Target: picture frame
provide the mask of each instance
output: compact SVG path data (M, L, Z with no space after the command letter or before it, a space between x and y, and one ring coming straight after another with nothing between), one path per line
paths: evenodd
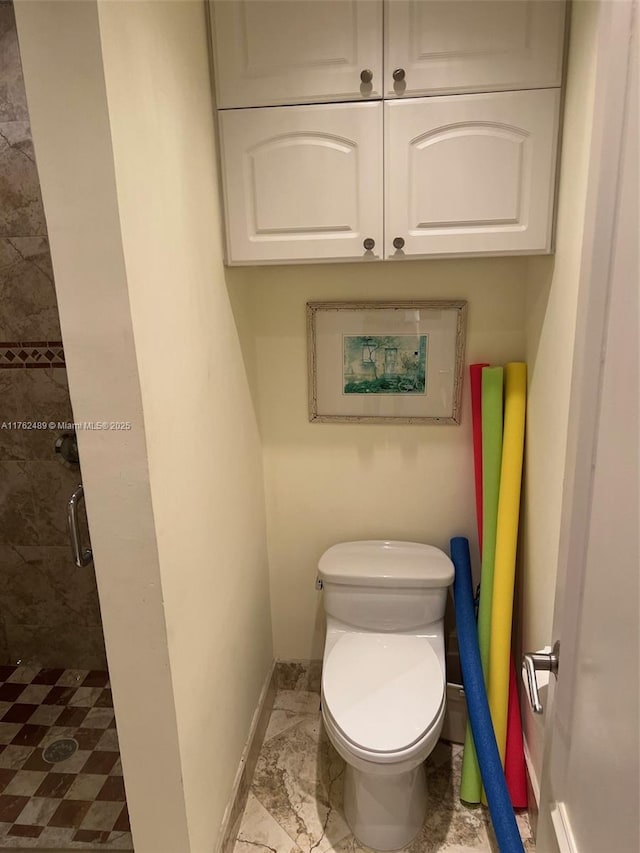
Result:
M308 382L309 421L318 423L460 424L466 331L467 302L463 300L418 300L410 301L334 302L307 302Z

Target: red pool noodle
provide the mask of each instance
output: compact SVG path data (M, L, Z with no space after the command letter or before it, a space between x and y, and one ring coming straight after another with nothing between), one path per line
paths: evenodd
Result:
M510 661L510 673L505 760L505 774L513 808L526 808L528 804L528 797L522 733L518 690L514 662L512 653Z
M482 453L481 385L482 379L482 368L490 365L484 363L470 365L471 402L472 412L473 442L476 504L476 513L480 554L482 553L483 507L483 486Z

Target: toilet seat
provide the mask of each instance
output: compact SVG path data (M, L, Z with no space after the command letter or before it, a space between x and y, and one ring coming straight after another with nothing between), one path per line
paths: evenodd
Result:
M355 632L342 635L327 653L324 663L322 681L323 709L336 731L354 752L373 761L394 761L422 747L425 738L442 717L445 693L442 666L428 638L405 635Z

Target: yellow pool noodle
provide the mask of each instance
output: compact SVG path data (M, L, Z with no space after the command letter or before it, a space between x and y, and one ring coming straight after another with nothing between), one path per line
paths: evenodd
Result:
M512 618L517 543L524 444L527 372L525 363L508 363L504 369L505 384L504 427L498 511L496 547L491 617L491 630L488 689L490 709L498 748L503 766L506 746Z
M481 558L481 581L478 620L478 639L485 686L488 682L495 548L500 479L503 432L503 367L483 367L481 380L482 394L482 448L483 470L483 546ZM465 740L460 789L460 800L467 805L480 803L483 790L480 771L470 726L468 722Z

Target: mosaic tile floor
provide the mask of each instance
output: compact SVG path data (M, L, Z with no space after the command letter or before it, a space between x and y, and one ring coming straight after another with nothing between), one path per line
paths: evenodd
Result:
M369 849L360 844L350 833L342 811L344 763L328 741L322 725L318 693L301 690L279 690L256 768L248 800L233 853L255 853L261 851L280 853L367 853ZM463 747L440 742L427 761L429 801L425 824L418 838L405 849L405 853L481 853L498 851L486 809L467 809L457 800ZM518 821L527 853L535 850L527 816L518 814Z
M132 844L108 672L0 666L0 848L24 848L133 850ZM63 738L76 740L78 747L71 757L50 764L42 755L53 742Z

